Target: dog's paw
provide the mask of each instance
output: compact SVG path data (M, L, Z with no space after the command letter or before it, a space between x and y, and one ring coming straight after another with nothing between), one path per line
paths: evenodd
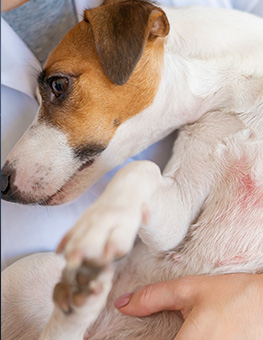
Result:
M115 206L111 204L104 205L96 203L89 208L77 223L65 236L58 247L57 252L63 252L70 266L77 267L85 259L94 263L98 266L104 265L110 262L114 259L121 257L128 253L132 248L139 228L142 222L146 220L145 216L147 215L144 206L137 207L129 206Z
M98 313L104 305L112 285L113 270L111 266L98 266L97 264L84 260L80 266L76 268L74 268L67 266L63 271L61 280L55 287L53 294L53 299L56 305L67 315L71 314L83 308L88 308L89 314L94 314Z

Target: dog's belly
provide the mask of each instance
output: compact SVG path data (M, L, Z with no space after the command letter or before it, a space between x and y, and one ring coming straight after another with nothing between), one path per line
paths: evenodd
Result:
M129 256L120 266L115 278L115 282L106 307L101 314L97 321L89 331L89 340L163 340L173 340L180 328L183 322L179 313L173 312L168 312L158 313L148 317L141 318L137 318L124 315L114 308L113 302L116 298L125 293L134 291L146 284L175 279L181 276L190 275L206 274L213 275L222 273L247 272L257 272L262 268L263 246L257 248L255 253L255 243L259 244L259 237L263 245L263 236L253 232L248 234L248 230L244 230L240 232L235 231L225 239L223 236L224 231L216 237L211 237L210 233L200 228L200 233L196 239L197 243L192 239L187 240L182 247L169 253L156 255L151 254L143 243L137 244ZM239 249L243 248L243 252Z
M117 268L113 287L108 299L107 305L95 323L88 332L89 334L88 339L91 340L143 340L159 340L164 339L169 340L173 340L179 329L182 323L182 319L177 312L167 312L157 313L149 317L139 318L128 316L121 314L113 305L114 300L121 295L128 292L132 292L147 284L177 278L176 273L172 270L175 264L171 257L167 258L163 255L159 256L154 255L149 252L147 247L139 240L130 254L122 262L117 264Z
M213 192L207 200L205 208L195 224L191 226L185 240L176 249L164 254L152 254L142 242L137 243L130 255L119 264L113 288L108 300L107 306L89 332L89 340L106 340L105 334L107 334L107 340L137 340L141 339L148 340L174 339L182 323L182 319L178 313L166 312L143 318L137 318L123 315L113 307L113 301L122 294L138 290L141 286L151 283L175 279L181 276L205 274L212 275L223 273L245 272L252 273L261 271L263 267L263 235L262 231L263 221L263 196L261 187L254 187L250 177L242 176L240 180L236 182L236 174L233 173L235 180L230 191L227 180L223 186L222 182L217 183L226 190L221 190L221 197ZM236 200L233 195L237 195Z

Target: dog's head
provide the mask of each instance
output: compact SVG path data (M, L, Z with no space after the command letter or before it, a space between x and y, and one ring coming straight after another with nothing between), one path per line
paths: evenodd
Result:
M126 123L152 104L160 82L161 76L164 42L164 37L169 33L169 24L163 10L147 2L128 0L129 1L108 2L97 8L85 11L83 20L70 31L51 54L38 79L42 102L36 119L11 152L2 171L2 198L10 201L23 203L58 204L67 202L79 196L83 191L107 172L133 154L136 149L133 144L140 144L139 140L133 140L133 133ZM125 138L134 141L126 145Z

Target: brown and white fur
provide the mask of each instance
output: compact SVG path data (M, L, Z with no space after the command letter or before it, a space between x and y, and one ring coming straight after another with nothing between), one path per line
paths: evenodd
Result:
M263 20L242 12L203 8L161 9L146 2L128 1L108 2L97 8L85 12L83 21L70 31L50 56L39 79L39 86L42 102L37 118L10 154L3 170L3 198L23 203L60 204L74 199L109 170L176 129L180 128L170 161L162 174L156 164L148 161L134 162L120 170L100 198L90 207L62 241L58 250L66 257L66 265L60 278L62 268L65 264L61 255L45 254L33 255L14 264L3 273L2 320L2 334L4 339L81 340L84 336L91 340L166 340L174 338L182 322L177 313L165 312L142 318L124 316L114 309L113 300L122 294L133 291L146 284L167 280L190 274L214 274L234 272L260 273L263 267ZM55 283L60 279L54 291L55 308L50 298ZM124 258L111 262L125 254ZM138 233L140 240L134 242Z

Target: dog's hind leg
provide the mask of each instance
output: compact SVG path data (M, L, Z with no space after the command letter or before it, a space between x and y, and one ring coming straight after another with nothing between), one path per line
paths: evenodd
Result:
M4 340L37 340L44 328L52 312L53 307L52 298L53 290L55 285L60 278L62 268L65 264L63 257L50 253L41 253L28 256L14 263L3 271L1 277L1 335Z
M68 339L81 340L85 339L85 335L86 331L92 324L96 320L107 301L108 295L112 286L113 269L109 266L105 265L99 266L95 266L92 262L83 261L81 265L77 267L69 265L63 269L61 281L55 287L53 297L55 304L52 314L39 340L63 340Z
M2 272L1 283L1 300L2 304L1 313L1 334L4 340L36 340L40 339L59 340L66 339L83 340L84 335L86 330L93 321L95 321L99 313L104 306L111 286L112 268L92 268L90 262L88 267L84 264L77 270L69 270L62 272L65 262L62 256L51 253L41 253L28 256L16 262ZM71 283L72 291L65 291L66 283ZM57 303L54 307L52 300L52 294ZM56 285L61 278L61 271L63 284ZM70 301L70 293L73 293L73 301ZM75 286L73 280L76 279Z

